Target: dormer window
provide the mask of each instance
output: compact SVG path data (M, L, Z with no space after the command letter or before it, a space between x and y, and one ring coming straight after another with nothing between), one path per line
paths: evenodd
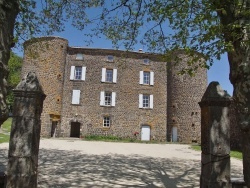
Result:
M148 60L150 59L143 59L143 63L147 65L148 65L150 61Z
M83 54L79 53L77 54L76 55L76 60L83 60Z
M108 63L109 62L113 62L114 61L114 57L112 55L108 55L107 58Z

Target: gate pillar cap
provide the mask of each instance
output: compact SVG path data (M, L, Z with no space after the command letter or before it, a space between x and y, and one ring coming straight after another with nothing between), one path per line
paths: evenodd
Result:
M226 106L230 105L230 104L232 100L231 96L227 93L227 91L222 89L219 83L220 82L212 81L208 86L200 102L199 103L200 106Z

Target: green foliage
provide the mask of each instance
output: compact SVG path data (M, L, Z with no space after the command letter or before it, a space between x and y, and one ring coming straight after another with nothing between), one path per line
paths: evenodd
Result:
M181 73L191 73L197 70L197 66L208 68L213 64L213 58L220 59L221 55L229 51L234 51L234 42L243 37L244 33L244 29L249 31L249 23L243 20L248 20L250 13L245 1L238 0L230 1L221 0L217 1L209 0L201 0L197 1L189 0L180 1L172 0L165 1L165 0L146 1L138 0L120 0L114 1L94 0L90 1L72 0L67 1L63 0L44 0L40 1L30 0L20 0L20 11L16 23L16 38L28 39L36 35L46 35L58 32L63 31L65 27L65 23L71 22L73 26L84 32L86 27L92 31L85 34L89 37L105 36L112 41L115 47L122 45L127 49L132 49L135 44L141 43L152 52L170 53L178 49L182 49L189 55L194 57L189 63L189 67ZM193 51L203 54L208 63L201 63L193 68L193 63L196 61ZM249 44L249 40L244 40L245 44ZM229 19L222 19L225 17Z
M10 58L8 63L8 67L9 73L7 81L8 82L8 86L7 103L9 104L13 104L14 98L13 94L12 89L14 89L20 81L21 73L22 62L22 58L18 56L12 52L11 53Z

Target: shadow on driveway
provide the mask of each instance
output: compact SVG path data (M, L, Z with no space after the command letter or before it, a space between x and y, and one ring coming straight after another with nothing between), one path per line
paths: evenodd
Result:
M90 188L95 187L165 187L173 188L178 187L199 187L200 161L189 161L174 159L173 160L161 158L156 158L134 155L127 156L123 155L95 155L83 154L78 151L46 150L41 148L40 152L39 171L39 187L45 188L50 187L56 188L81 187L86 187Z
M117 154L97 155L85 154L82 152L77 150L71 151L48 149L40 149L39 154L38 185L39 188L80 188L78 187L91 188L97 187L106 188L117 188L121 187L128 188L146 187L151 188L161 187L172 188L182 187L189 188L199 187L200 160L189 160L174 158L156 158L139 155L123 155ZM2 148L0 151L0 171L4 170L7 162L7 154L8 150ZM239 170L234 171L234 176L241 176L242 172Z

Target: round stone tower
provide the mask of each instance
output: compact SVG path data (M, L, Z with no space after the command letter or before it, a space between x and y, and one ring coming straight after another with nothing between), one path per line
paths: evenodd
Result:
M167 139L168 141L188 143L195 142L200 142L200 108L198 104L200 101L206 89L207 85L207 73L206 69L202 68L198 69L196 74L192 77L186 74L184 75L179 75L180 71L184 68L188 68L187 64L188 60L188 55L185 55L184 51L178 51L173 58L174 60L177 55L178 63L168 63L167 86ZM204 61L201 55L197 54L197 55L201 56L200 61Z
M41 128L41 135L46 137L55 136L59 132L58 128L60 124L60 118L62 106L62 100L64 76L64 72L68 42L68 41L62 38L56 37L42 37L40 38L35 38L25 42L24 45L24 56L22 73L22 77L30 71L35 72L43 88L44 92L47 96L44 102L43 111L41 117L41 124L43 125Z

